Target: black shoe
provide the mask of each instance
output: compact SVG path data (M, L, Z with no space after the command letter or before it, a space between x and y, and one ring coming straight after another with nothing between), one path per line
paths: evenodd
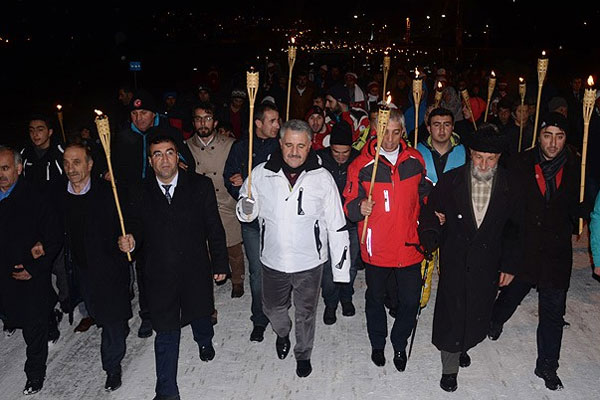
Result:
M25 395L29 395L34 394L40 391L43 387L43 379L28 379L26 382L25 389L24 387L23 394Z
M213 360L215 356L215 351L213 346L211 345L207 345L205 346L201 346L199 355L201 360L207 362Z
M282 360L286 358L290 350L291 344L289 339L289 335L282 337L277 336L276 343L276 348L277 354L279 359L283 359Z
M440 386L444 391L449 392L454 392L458 388L457 379L457 374L442 374L442 377L440 381Z
M59 331L57 326L53 326L48 332L48 344L55 344L58 340L60 337L60 331Z
M397 314L397 309L395 308L389 308L389 312L388 310L390 316L395 319Z
M298 377L306 377L310 375L312 371L312 367L310 362L310 358L309 360L297 360L297 364L296 373Z
M336 313L336 307L334 307L326 306L324 312L323 317L323 321L325 325L330 325L335 324L337 320Z
M395 351L393 361L395 366L398 371L402 372L405 370L407 362L407 355L405 351Z
M7 327L5 324L3 329L5 337L9 338L10 337L16 332L16 330L15 328Z
M536 367L534 371L535 375L543 379L547 388L554 391L563 389L564 387L560 379L557 375L556 370L552 368L543 368Z
M106 391L114 391L121 387L122 383L121 374L121 372L111 374L107 374L107 377L106 382L104 387Z
M465 368L470 366L471 364L471 359L467 352L463 352L465 353L461 353L459 359L459 363L460 367Z
M265 339L264 338L265 327L261 326L254 326L250 336L250 341L255 342L261 342Z
M152 336L152 324L150 320L151 319L142 319L138 332L138 337L141 338L147 338Z
M503 326L504 325L495 323L492 321L490 324L487 336L490 340L495 341L499 338L503 330Z
M380 367L384 366L386 361L385 359L384 350L382 349L372 349L371 359L372 361L376 366Z
M152 399L155 400L180 400L180 396L178 395L174 395L170 396L166 395L158 395L158 394Z
M352 302L350 301L348 302L343 302L341 303L342 307L342 315L345 316L354 316L356 312L355 308Z
M231 297L234 298L238 298L243 296L244 294L244 288L243 284L232 284L232 288Z

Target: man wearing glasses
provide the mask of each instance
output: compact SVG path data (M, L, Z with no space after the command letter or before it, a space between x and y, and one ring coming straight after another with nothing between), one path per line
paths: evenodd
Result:
M159 135L149 141L149 163L154 172L144 180L143 185L132 193L130 204L131 215L127 222L127 229L133 233L119 237L119 246L122 252L133 251L139 246L143 246L147 257L144 274L148 304L152 326L155 331L156 389L156 400L175 400L180 398L177 383L177 371L181 326L191 325L193 336L199 347L199 356L202 361L211 361L216 354L211 341L214 333L210 317L214 309L213 281L223 281L229 272L225 233L219 217L214 187L210 179L178 168L177 146L171 137Z
M214 117L215 113L215 106L210 103L200 103L192 109L192 122L195 134L186 142L195 160L195 169L196 173L209 177L213 182L219 210L219 214L226 233L228 254L231 271L232 291L231 298L241 297L244 293L244 257L242 247L242 239L240 223L237 218L235 212L236 201L228 193L224 184L223 172L228 155L235 140L233 138L218 134L216 129L218 124Z

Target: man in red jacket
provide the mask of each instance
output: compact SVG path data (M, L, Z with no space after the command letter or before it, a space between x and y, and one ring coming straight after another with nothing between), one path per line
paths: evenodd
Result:
M359 157L349 166L347 182L344 192L346 214L350 220L358 222L358 233L362 234L365 216L369 216L366 238L361 245L361 255L365 264L367 285L366 300L367 327L372 349L371 359L378 367L385 364L384 350L387 334L387 324L384 303L386 282L391 279L396 281L398 301L397 315L391 333L391 341L394 348L394 364L399 371L404 371L407 362L406 347L418 311L421 282L420 265L424 257L417 249L419 241L417 230L420 209L433 185L427 178L423 158L417 150L410 148L402 138L406 131L403 114L397 110L391 110L389 122L383 138L371 201L368 196L376 149L376 140L367 143Z

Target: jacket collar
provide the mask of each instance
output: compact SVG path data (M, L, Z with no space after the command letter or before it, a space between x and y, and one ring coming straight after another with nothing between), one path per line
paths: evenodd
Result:
M400 139L399 147L400 146L398 157L396 161L395 165L393 165L384 157L380 156L379 161L384 163L391 167L396 166L405 161L409 156L408 152L404 151L409 147L408 146L404 139ZM364 154L374 159L376 153L377 145L377 139L373 138L363 149Z
M279 149L273 153L265 165L265 169L269 170L273 172L277 172L281 170L284 162L282 156L281 150ZM305 162L304 165L303 171L310 171L315 170L322 167L320 161L319 157L316 155L315 151L311 149Z

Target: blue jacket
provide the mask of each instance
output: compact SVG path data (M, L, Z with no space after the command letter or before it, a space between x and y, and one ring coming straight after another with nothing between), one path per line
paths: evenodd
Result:
M461 144L456 144L450 151L443 172L445 173L451 170L459 167L465 164L466 160L466 152L464 146ZM430 148L422 142L417 145L417 149L423 157L426 165L427 176L433 183L435 185L440 177L438 177Z
M593 211L591 214L590 231L590 243L593 259L595 265L600 265L600 195L596 197L595 204Z

